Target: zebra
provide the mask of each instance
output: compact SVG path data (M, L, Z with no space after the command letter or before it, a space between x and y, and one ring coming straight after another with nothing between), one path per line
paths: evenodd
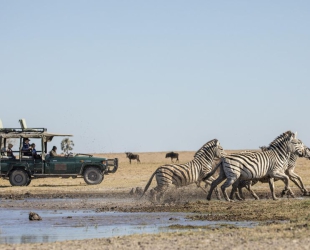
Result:
M304 195L308 195L309 193L307 189L305 187L300 176L295 173L294 171L296 164L296 162L299 156L295 153L291 153L288 162L288 166L286 170L285 169L285 174L288 175L289 179L298 186L301 191ZM251 186L255 185L258 181L259 182L265 183L269 181L269 178L264 177L264 178L252 180L246 180L240 181L239 185L238 186L238 192L234 193L236 194L236 198L240 200L245 198L241 189L245 187L252 195L257 201L259 198L256 194L251 188ZM305 147L304 154L301 156L307 159L310 159L310 149L307 147ZM263 151L267 150L268 148L264 146L260 147ZM233 194L234 196L233 190L230 195L230 199L233 199ZM283 198L284 193L285 195L285 190L283 190L281 194ZM276 182L280 179L275 179Z
M174 152L170 152L166 154L165 158L169 158L170 157L171 158L171 162L173 162L173 159L176 158L176 162L179 162L179 157L178 159L179 155L179 154Z
M129 158L129 161L131 165L131 160L137 160L137 164L139 162L140 164L139 155L138 154L134 154L130 152L127 152L125 153L127 158Z
M193 160L185 164L169 164L161 166L153 173L145 187L143 193L140 198L142 198L145 193L148 189L151 183L154 176L156 176L157 186L150 191L152 201L160 201L164 194L171 185L175 185L177 187L185 186L194 183L199 187L200 183L202 179L206 174L212 170L212 164L215 157L221 158L225 153L218 140L217 139L213 139L202 146L195 154ZM215 179L212 178L204 181L210 183Z
M296 135L290 131L287 131L279 136L269 145L268 150L260 152L244 152L231 154L222 158L220 163L209 173L203 178L203 180L207 179L214 174L216 170L220 167L220 173L217 179L211 183L211 187L207 196L207 200L210 200L214 188L221 182L226 179L225 183L221 187L224 197L227 201L231 201L226 192L226 189L233 184L233 190L238 187L240 180L244 180L259 179L265 176L269 178L269 184L273 199L276 200L277 198L274 191L274 182L273 178L277 178L282 179L285 184L285 191L293 195L293 193L288 185L288 178L284 171L287 167L289 157L290 153L296 153L301 156L303 152L304 147L301 141L296 139Z

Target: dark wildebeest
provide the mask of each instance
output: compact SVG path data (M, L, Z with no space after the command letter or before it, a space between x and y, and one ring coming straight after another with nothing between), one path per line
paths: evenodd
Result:
M127 152L125 153L128 158L129 158L130 163L131 165L131 160L137 160L137 164L139 162L140 164L139 155L138 154L134 154L130 152Z
M167 153L165 158L169 158L170 157L171 158L171 162L173 162L173 158L176 158L176 162L179 162L179 157L178 159L179 154L178 153L170 152L168 153Z

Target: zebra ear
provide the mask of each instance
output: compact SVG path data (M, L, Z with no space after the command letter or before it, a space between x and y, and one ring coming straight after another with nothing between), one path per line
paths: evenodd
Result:
M219 146L220 144L218 140L216 138L216 146Z
M297 130L294 135L295 139L297 138Z

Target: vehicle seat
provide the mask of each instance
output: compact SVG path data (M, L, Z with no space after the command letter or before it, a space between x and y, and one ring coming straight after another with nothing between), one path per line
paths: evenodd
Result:
M32 159L33 157L32 156L28 156L22 155L22 159Z

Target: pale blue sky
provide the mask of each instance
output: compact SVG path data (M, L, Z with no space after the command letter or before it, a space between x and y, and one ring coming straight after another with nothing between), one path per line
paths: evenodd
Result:
M121 1L12 1L0 0L0 49L1 119L5 127L19 127L18 119L25 117L28 127L46 127L50 132L74 134L74 152L133 152L197 150L206 142L217 137L225 149L254 149L268 144L279 135L288 130L296 131L305 144L310 145L309 127L310 121L308 109L310 84L310 1ZM59 141L55 140L51 145L59 146Z

